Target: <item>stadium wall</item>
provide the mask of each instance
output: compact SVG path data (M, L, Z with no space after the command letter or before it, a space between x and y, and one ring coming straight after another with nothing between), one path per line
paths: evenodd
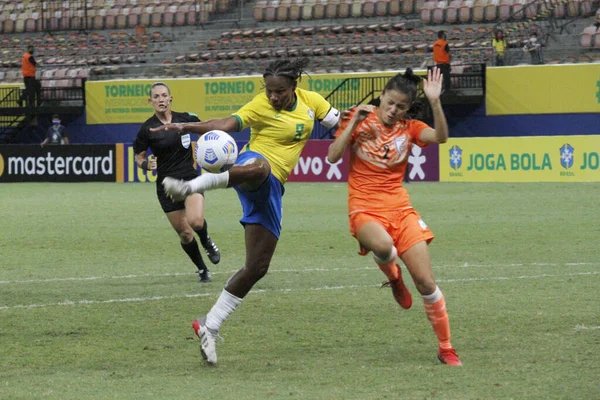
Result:
M600 182L600 135L484 138L453 138L443 145L431 145L424 148L413 146L409 155L407 175L410 181L473 182ZM64 146L14 145L0 146L0 182L73 182L94 181L117 182L156 182L156 171L145 171L136 166L132 146L129 142L110 145L78 145ZM289 178L289 182L346 182L348 177L348 153L339 163L331 164L325 159L331 140L312 140L307 143L298 163ZM246 143L240 140L237 145L241 147Z
M465 137L550 136L600 134L600 68L595 64L584 65L528 66L488 68L486 75L486 95L485 104L473 105L445 105L452 137ZM131 143L135 137L141 123L153 113L147 102L151 80L115 80L88 82L86 86L86 114L69 125L72 143L99 143L104 144ZM261 77L246 77L182 79L165 79L173 91L173 110L195 112L203 120L229 115L262 91ZM368 74L359 73L311 75L300 82L300 87L318 92L326 96L347 77L390 76L390 72ZM248 140L249 131L233 134L239 140ZM360 90L358 81L350 90Z

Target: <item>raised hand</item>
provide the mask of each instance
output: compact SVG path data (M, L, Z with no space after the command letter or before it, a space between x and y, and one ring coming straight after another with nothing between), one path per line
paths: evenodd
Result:
M436 67L432 68L434 69L428 71L427 79L424 79L423 88L425 94L427 98L430 102L435 101L439 99L442 92L442 87L443 79L441 71Z
M356 106L356 111L353 117L353 118L356 122L360 122L366 119L369 114L375 110L375 107L372 105L362 104L357 107Z

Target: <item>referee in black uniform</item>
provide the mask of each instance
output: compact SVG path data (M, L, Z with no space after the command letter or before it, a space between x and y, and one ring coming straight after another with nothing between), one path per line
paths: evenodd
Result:
M149 103L155 109L155 114L142 125L134 142L135 161L139 167L148 170L158 170L158 178L156 182L157 196L161 206L171 224L180 237L182 248L199 270L199 282L210 282L211 278L208 268L202 258L194 233L198 234L200 241L212 263L217 264L220 260L220 253L218 248L208 235L206 222L204 218L204 198L202 194L194 194L179 202L174 202L165 195L162 183L164 177L168 176L186 180L194 179L199 175L194 167L192 143L190 135L182 132L170 132L166 131L150 132L148 129L171 123L200 122L199 118L195 114L175 112L171 110L172 97L168 86L161 82L156 82L151 87ZM152 155L147 157L147 148L152 150Z

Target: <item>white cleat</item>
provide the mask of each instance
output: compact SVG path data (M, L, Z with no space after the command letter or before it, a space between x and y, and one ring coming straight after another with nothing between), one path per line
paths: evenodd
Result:
M210 331L205 325L205 317L201 318L193 321L192 327L196 335L200 338L201 346L201 352L203 357L210 366L215 366L217 362L216 345L216 341L218 334Z
M174 201L184 201L186 197L192 193L190 185L186 181L172 178L170 177L165 177L162 183L165 191L166 195Z

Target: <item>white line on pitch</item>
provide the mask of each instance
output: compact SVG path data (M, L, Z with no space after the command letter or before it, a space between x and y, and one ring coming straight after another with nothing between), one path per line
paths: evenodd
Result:
M17 309L31 309L58 306L92 305L99 304L124 303L155 301L168 299L189 298L203 297L217 295L218 291L209 293L191 294L186 294L166 296L159 296L132 298L101 300L74 300L76 301L67 300L60 302L40 304L0 306L0 310ZM516 279L533 279L553 277L563 277L576 276L595 275L600 274L600 270L591 272L582 272L558 275L550 274L533 275L529 276L509 277L471 278L438 280L438 282L444 283L452 283L482 281L511 280ZM326 286L306 289L296 288L270 289L258 289L251 292L253 293L270 293L279 292L314 291L339 290L359 288L364 288L379 287L379 285L347 285L343 286Z
M600 329L600 326L593 326L577 325L574 329L578 331L583 330L596 330Z
M166 277L189 276L197 274L190 272L170 272L172 273L145 274L111 275L80 277L73 277L19 280L10 280L0 281L0 284L16 284L41 283L71 281L88 281L118 279L128 279L145 278ZM468 264L470 263L458 264L434 265L434 269L455 267L453 268L490 267L515 267L538 266L573 266L600 265L600 262L578 262L574 263L524 263L502 264ZM294 269L270 269L268 274L277 273L295 273L318 272L352 271L371 270L378 270L378 268L374 267L348 268L341 267L335 268L316 268ZM231 274L238 270L231 270L229 271L219 271L211 272L212 275Z

